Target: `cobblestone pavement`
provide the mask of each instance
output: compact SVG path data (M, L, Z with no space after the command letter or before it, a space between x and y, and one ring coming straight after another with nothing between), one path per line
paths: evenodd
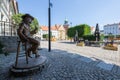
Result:
M4 55L0 55L0 80L120 80L120 74L119 72L120 70L119 66L112 65L112 67L112 69L110 64L110 66L108 66L104 64L107 64L99 59L95 58L90 58L83 56L79 54L77 54L73 51L71 51L72 49L63 50L64 46L60 45L65 43L53 43L53 44L58 46L52 46L52 51L50 52L48 52L48 49L47 42L41 42L42 44L41 43L42 50L39 51L40 54L47 57L48 60L45 67L42 71L42 72L39 71L35 73L31 74L27 76L21 77L15 77L9 74L9 69L12 63L13 64L15 60L15 53L11 53L9 56L5 57ZM105 65L106 69L99 66L104 65ZM60 46L63 47L63 48L59 49Z
M56 42L52 42L52 44L51 42L53 50L55 47L55 49L59 49L63 50L77 54L78 54L89 57L94 57L103 61L111 63L118 65L120 65L120 50L118 51L106 50L101 47L92 47L88 46L90 47L86 46L82 47L80 46L76 46L76 44L72 42L68 41L60 41ZM42 46L47 45L47 43L43 41L42 43L45 44Z

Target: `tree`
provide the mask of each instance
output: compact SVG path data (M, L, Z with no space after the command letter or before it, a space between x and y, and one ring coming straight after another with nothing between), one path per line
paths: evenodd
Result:
M94 35L87 35L83 36L83 39L86 40L91 41L95 41L96 39Z
M73 38L75 35L75 28L74 27L70 27L67 32L67 36L71 38Z
M86 35L90 35L91 33L90 26L86 24L83 24L75 26L75 30L79 31L78 32L78 36L79 38L85 36Z
M18 26L21 22L22 20L22 18L20 18L24 15L20 13L18 14L14 14L12 17L13 22Z
M37 33L40 27L39 26L39 24L36 18L35 17L31 24L30 27L31 25L31 31L37 28Z
M104 39L104 34L101 34L100 36L100 40L103 41Z
M43 34L43 38L48 39L48 34Z
M20 14L15 14L12 16L12 20L15 22L16 26L15 28L19 28L18 27L22 20L22 18L21 17L25 14L18 13ZM34 19L30 25L31 28L30 28L32 32L35 28L37 33L39 29L39 24L36 18L34 18Z
M82 25L77 25L68 29L67 33L68 37L73 38L75 38L76 34L77 31L78 38L82 37L83 39L83 36L88 35L92 34L91 33L91 30L89 25L85 24L80 24Z

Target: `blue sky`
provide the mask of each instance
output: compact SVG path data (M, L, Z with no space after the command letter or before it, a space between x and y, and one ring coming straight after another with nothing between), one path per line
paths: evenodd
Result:
M120 22L120 0L51 0L51 2L53 5L53 7L51 9L51 23L52 25L57 24L63 24L65 19L68 19L69 23L72 22L72 26L74 26L80 24L87 24L91 26L95 26L97 22L102 30L103 25L109 24L116 23ZM17 0L18 2L19 8L19 12L22 13L28 13L37 18L39 22L40 25L48 25L48 0Z

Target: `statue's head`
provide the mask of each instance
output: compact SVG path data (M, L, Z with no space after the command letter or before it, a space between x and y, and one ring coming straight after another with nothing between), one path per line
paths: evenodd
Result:
M22 16L23 21L28 24L29 24L34 20L34 16L33 18L30 14L26 14Z

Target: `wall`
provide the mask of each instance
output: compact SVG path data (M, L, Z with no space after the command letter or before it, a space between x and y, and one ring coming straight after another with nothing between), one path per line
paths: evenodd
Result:
M10 36L0 36L0 43L1 41L4 46L5 44L5 50L9 52L16 52L17 50L17 36L12 37Z

